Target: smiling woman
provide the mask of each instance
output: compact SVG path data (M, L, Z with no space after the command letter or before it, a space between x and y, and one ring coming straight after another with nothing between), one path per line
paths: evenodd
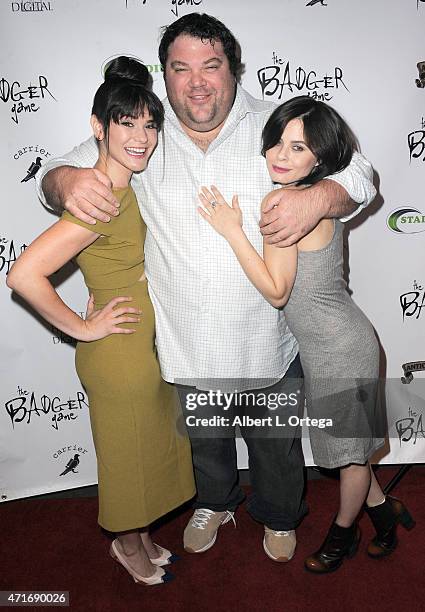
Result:
M154 315L144 275L144 242L146 227L140 214L136 197L129 183L133 173L143 171L157 144L157 134L163 123L163 107L158 98L145 87L149 77L147 68L128 57L118 57L107 69L104 82L95 94L91 122L98 145L98 158L95 167L98 179L112 186L120 207L120 214L108 221L90 225L64 212L61 220L34 241L12 267L8 277L8 285L23 296L44 318L65 333L78 340L76 355L77 372L88 394L91 424L98 463L99 500L99 525L117 534L109 553L128 571L135 581L151 585L168 581L172 576L160 567L171 563L173 556L169 551L152 543L147 528L150 523L195 495L189 441L178 433L176 422L178 415L173 388L162 380L155 352ZM48 278L74 256L78 262L91 296L85 321L63 303Z

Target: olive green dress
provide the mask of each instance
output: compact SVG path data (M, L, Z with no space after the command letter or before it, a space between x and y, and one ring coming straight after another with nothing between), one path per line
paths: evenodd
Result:
M110 532L124 531L146 526L192 497L195 493L189 438L176 431L179 409L174 388L162 379L155 349L154 334L155 325L153 308L148 293L147 282L140 280L144 271L144 256L143 249L146 227L141 217L135 194L131 187L113 191L120 203L120 215L107 223L97 221L95 226L86 224L64 212L62 218L99 233L99 238L77 256L77 262L84 276L86 284L95 299L95 308L100 309L115 296L132 296L131 305L142 310L141 322L121 325L138 330L132 334L114 334L95 342L79 342L76 351L76 364L79 377L88 394L92 431L97 458L99 491L99 524Z

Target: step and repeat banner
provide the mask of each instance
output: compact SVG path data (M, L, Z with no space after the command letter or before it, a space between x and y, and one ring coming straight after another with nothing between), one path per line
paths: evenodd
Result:
M347 274L354 299L372 321L382 346L382 375L385 380L389 440L377 460L386 463L425 462L425 381L422 369L425 365L425 205L423 194L425 159L425 0L233 0L92 0L2 1L0 7L2 50L0 61L0 162L2 181L0 240L1 359L0 368L0 501L96 483L96 461L90 430L87 397L74 371L74 341L43 321L6 287L5 280L11 265L30 242L56 219L37 201L34 178L45 162L67 151L89 135L89 117L94 92L102 80L102 70L108 60L120 54L136 56L149 66L156 93L162 98L166 94L157 54L160 28L188 12L199 11L217 16L233 31L241 46L244 69L242 84L253 96L279 102L304 93L330 103L346 118L359 138L364 155L373 163L379 194L371 207L347 226ZM71 264L52 278L65 302L83 317L87 296L80 272ZM246 447L239 441L239 467L247 467ZM308 439L304 439L307 464L312 462Z

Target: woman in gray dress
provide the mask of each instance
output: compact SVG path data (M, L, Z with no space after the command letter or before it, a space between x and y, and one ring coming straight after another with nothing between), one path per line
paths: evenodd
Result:
M379 348L372 325L348 294L343 276L343 224L338 220L323 218L313 230L291 247L279 248L264 242L263 259L255 250L242 229L242 215L237 196L233 196L232 207L228 205L219 191L211 186L211 191L204 187L199 212L215 230L224 236L233 250L248 278L272 305L279 308L284 306L287 323L299 342L301 362L304 369L309 431L314 460L319 467L340 469L340 499L339 510L320 549L305 560L305 568L316 573L326 573L338 569L345 557L354 556L361 538L356 519L364 503L377 532L368 549L368 555L377 558L391 553L397 545L396 528L399 522L409 529L415 524L401 501L383 494L368 460L383 443L378 416ZM348 165L357 146L357 142L349 127L334 109L307 96L301 96L284 103L273 112L263 131L263 151L272 180L289 189L304 189L331 174L339 172Z

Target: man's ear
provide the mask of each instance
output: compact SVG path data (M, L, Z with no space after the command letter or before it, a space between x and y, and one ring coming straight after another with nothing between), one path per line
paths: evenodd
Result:
M91 117L90 122L93 131L94 137L95 135L96 140L101 141L104 139L104 132L103 127L97 116L93 114Z

